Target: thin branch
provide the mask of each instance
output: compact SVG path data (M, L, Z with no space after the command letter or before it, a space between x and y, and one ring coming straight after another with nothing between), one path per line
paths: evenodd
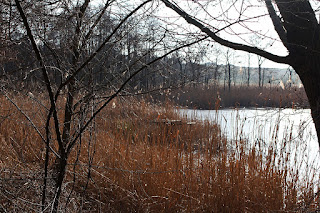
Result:
M75 30L75 35L73 43L73 48L72 46L73 52L73 58L74 62L73 63L75 64L77 59L78 59L80 53L79 44L81 29L83 21L83 18L86 11L90 2L90 0L85 0L81 6L79 12L78 11L76 18L77 16L77 22Z
M81 50L84 47L87 41L93 32L95 28L100 21L103 16L104 15L106 10L111 4L114 0L112 1L108 0L105 4L102 10L92 26L91 26L89 31L88 32L85 36L83 42L82 40L82 45Z
M222 45L231 48L235 50L240 50L251 53L259 55L268 59L275 62L280 63L289 64L290 60L289 56L278 56L263 50L256 47L249 46L244 44L237 43L226 40L218 36L217 35L216 33L212 31L194 18L178 7L167 0L162 0L162 1L165 5L173 10L177 13L189 23L197 27L203 32L213 39L213 40Z
M103 48L110 40L117 31L125 22L128 18L129 18L136 12L146 4L150 2L152 0L147 0L141 4L128 14L116 27L113 31L104 41L99 47L84 63L67 78L59 87L56 93L55 97L56 99L59 95L60 90L65 86L70 83L81 70L91 62L91 61Z
M172 53L184 48L200 42L208 38L208 36L206 36L202 38L192 42L175 48L164 54L163 55L156 58L144 65L133 73L126 79L113 95L111 95L107 101L96 111L93 114L86 123L79 131L77 135L73 140L67 147L66 151L67 155L71 153L72 148L78 139L95 117L108 105L111 100L118 96L118 95L125 87L132 78L138 74L143 70L152 64L164 58Z
M42 209L44 209L45 202L46 196L46 187L47 167L49 158L49 154L48 150L51 149L51 151L54 151L50 148L49 143L49 121L51 117L51 112L53 115L54 121L57 140L58 141L60 154L61 154L60 159L64 159L65 157L65 150L62 141L59 127L59 123L56 106L55 99L52 89L51 84L45 64L40 52L37 46L28 22L27 17L26 17L22 7L21 6L19 0L15 0L17 8L23 21L25 27L27 32L27 34L31 43L37 59L40 65L47 89L49 95L51 106L50 110L48 114L47 127L46 125L47 140L44 140L46 144L46 158L45 167L46 173L44 179L44 185L42 199Z
M63 149L60 131L59 126L59 122L56 107L54 96L49 78L48 73L45 66L44 61L39 50L37 46L31 30L24 12L23 9L20 4L19 0L15 0L17 8L23 21L25 27L27 32L27 34L31 43L37 59L40 65L47 89L52 107L53 107L53 114L57 139L57 140L59 144L59 149ZM62 153L65 151L63 150L64 151L60 153Z
M274 27L276 31L279 36L279 37L285 46L287 47L287 33L283 25L283 24L278 16L275 11L274 7L271 2L271 0L265 0L265 3L267 7L269 14L270 17L273 23Z
M4 92L3 93L4 95L15 107L28 121L31 125L36 131L41 138L41 139L45 144L46 142L46 141L44 137L43 136L40 131L30 118L14 101ZM57 153L50 147L49 146L50 151L51 151L58 157L60 157L58 153Z

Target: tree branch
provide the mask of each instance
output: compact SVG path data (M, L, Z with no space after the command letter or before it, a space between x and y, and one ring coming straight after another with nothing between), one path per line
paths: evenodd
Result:
M67 155L71 153L72 148L78 139L80 137L87 127L98 114L109 104L111 100L118 96L118 95L125 87L132 78L138 74L143 70L152 64L164 58L172 53L177 51L181 49L192 45L200 42L208 38L208 36L206 36L202 38L192 42L175 48L164 54L163 55L156 58L144 65L129 76L114 93L114 94L110 96L108 100L96 111L93 114L85 124L79 131L77 135L73 140L68 146L66 150L67 154Z
M106 10L111 4L114 0L112 1L108 0L105 4L102 10L98 16L94 23L90 28L90 29L86 35L85 36L82 42L82 45L81 50L84 47L87 41L93 32L95 28L100 21L103 16L104 15Z
M62 143L60 131L59 126L59 122L56 107L54 96L49 78L48 73L45 66L44 61L39 50L37 46L31 30L24 12L23 9L20 4L19 0L15 0L16 5L22 19L27 32L27 34L31 43L37 59L40 65L47 89L49 95L51 106L53 109L53 114L55 126L56 136L57 134L57 140L59 144L59 149L62 148Z
M265 3L267 7L269 15L273 23L274 27L276 31L279 36L279 37L285 46L287 47L287 33L285 29L283 24L280 19L276 13L271 1L272 0L265 0Z
M62 83L61 84L58 89L55 96L57 98L61 89L72 81L75 77L84 67L88 65L91 60L97 55L110 40L117 31L125 22L128 18L129 18L136 12L146 4L152 0L147 0L141 4L132 11L123 19L121 21L116 27L113 31L103 42L99 47L83 64L77 69Z
M177 13L189 23L197 27L203 32L213 39L213 40L222 45L231 48L235 50L239 50L259 55L272 61L279 63L289 64L290 60L289 61L289 56L278 56L263 50L256 47L249 46L244 44L237 43L226 40L216 35L216 33L212 31L208 28L181 9L167 0L161 0L165 5L173 10Z
M41 133L37 126L35 125L31 119L17 104L9 97L5 91L1 89L4 95L14 106L28 121L31 125L41 138L41 139L45 144L46 142L46 141L44 137ZM52 147L49 147L49 148L52 153L58 157L60 157L55 151Z
M315 12L312 7L309 1L303 0L305 1L280 0L275 0L280 13L283 20L283 25L287 33L287 41L289 53L294 53L300 52L300 54L311 54L319 52L319 25L316 16Z

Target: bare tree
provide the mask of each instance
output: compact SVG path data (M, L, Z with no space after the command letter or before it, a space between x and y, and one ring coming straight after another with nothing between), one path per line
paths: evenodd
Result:
M152 4L152 0L146 0L137 2L108 0L97 6L92 0L76 1L58 1L54 0L36 1L9 1L0 2L1 16L0 31L5 33L0 35L0 43L12 43L21 56L18 63L10 65L6 64L4 70L9 70L11 74L1 79L1 91L24 116L37 132L42 139L45 149L45 156L41 205L41 212L51 208L53 213L61 210L60 200L69 163L71 154L79 155L78 146L82 146L81 139L84 134L92 129L97 115L117 96L133 95L147 92L151 84L148 78L155 79L153 75L165 67L162 60L173 53L197 43L207 38L202 36L196 39L192 39L188 44L175 41L168 42L166 35L166 29L153 25L158 29L150 29L146 31L144 27L148 21L157 5ZM10 96L10 91L31 94L35 89L44 94L46 98L34 100L45 109L44 126L37 125L32 119ZM141 82L145 84L144 90L135 91L134 87ZM53 191L49 197L48 188L50 184L54 184ZM49 176L53 178L54 182L49 184L47 180ZM89 157L91 163L94 156L94 150ZM163 43L173 43L163 48ZM90 164L87 178L90 178ZM4 39L1 35L10 35ZM19 75L16 79L14 71ZM15 82L25 86L20 87ZM50 167L52 160L55 164ZM88 148L92 145L89 141Z
M258 67L259 83L259 87L263 87L264 83L264 71L266 70L262 69L262 65L265 60L264 58L258 55L257 57L258 59Z
M220 75L219 71L219 67L220 67L218 63L218 55L215 60L214 75L214 86L215 88L218 84Z
M161 0L165 5L173 10L177 13L190 24L194 25L204 33L220 44L236 50L240 50L259 55L274 62L286 64L292 66L299 76L304 86L310 105L313 120L317 131L318 139L320 138L320 86L319 57L320 59L319 50L320 46L318 37L320 36L319 24L316 17L316 12L312 7L310 1L305 0L301 1L283 0L264 0L264 2L275 29L282 43L288 51L288 56L281 56L271 53L259 48L245 44L230 41L219 36L216 31L217 27L208 25L196 18L191 16L177 5L168 0ZM246 17L240 17L246 1L240 1L239 12L238 17L235 22L238 23ZM210 18L212 11L205 10L206 13ZM199 4L200 7L206 3ZM316 4L316 1L311 2Z
M225 64L224 81L224 90L226 90L226 83L228 87L228 91L232 90L231 89L231 84L232 80L231 75L232 77L231 72L231 64L230 59L231 61L232 54L228 48L225 54Z
M250 67L250 54L248 54L248 58L247 73L247 87L251 86L250 85L251 72Z

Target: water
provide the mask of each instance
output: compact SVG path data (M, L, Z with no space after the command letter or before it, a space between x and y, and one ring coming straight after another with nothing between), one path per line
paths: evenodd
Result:
M311 117L311 113L309 109L224 109L216 111L217 110L195 110L183 109L179 111L189 119L206 120L220 124L221 129L224 135L231 141L246 139L252 144L259 142L259 144L265 144L266 149L272 143L279 156L285 152L291 152L291 160L292 164L299 165L300 170L312 174L316 173L319 175L320 162L319 147L315 127ZM288 145L284 151L283 146L284 142Z
M271 139L273 135L277 132L279 137L285 136L292 127L293 136L293 140L301 140L306 141L313 150L318 151L318 143L314 124L311 117L311 113L309 109L256 109L224 109L216 111L217 110L194 110L184 109L180 110L182 114L190 119L207 120L220 124L222 131L228 139L238 139L243 136L251 141L262 139L267 141Z

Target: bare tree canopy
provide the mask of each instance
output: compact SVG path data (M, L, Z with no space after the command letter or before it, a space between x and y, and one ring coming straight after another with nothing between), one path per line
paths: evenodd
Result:
M187 43L172 39L153 15L158 5L150 0L133 2L109 0L100 2L88 0L80 1L57 1L53 0L37 1L14 1L0 1L0 36L1 70L1 92L24 116L37 132L43 141L46 148L42 196L42 212L52 202L52 212L59 212L59 201L66 172L67 163L75 147L79 144L84 133L91 128L97 116L115 97L142 94L151 91L178 85L182 77L172 71L176 68L177 60L171 54L205 40L207 36L199 37L191 40ZM44 95L44 99L35 99L45 110L44 123L36 125L32 118L12 99L13 93L27 94L31 97ZM53 177L55 184L55 195L53 201L48 201L47 194L47 178L50 172ZM53 158L55 163L53 167L49 169L49 161Z

